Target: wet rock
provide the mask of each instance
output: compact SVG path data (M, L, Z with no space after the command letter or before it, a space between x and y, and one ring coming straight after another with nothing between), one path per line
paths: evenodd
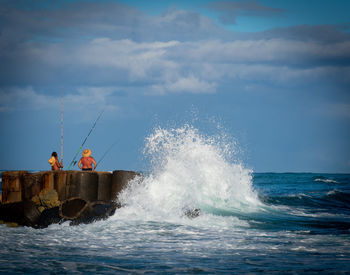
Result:
M54 188L54 177L57 172L55 171L46 171L48 172L43 172L42 183L42 189L46 189L53 190Z
M34 227L39 219L40 215L40 213L37 208L33 201L22 201L20 202L11 203L0 205L0 220L3 220L5 222L14 222L24 226L30 226Z
M122 191L127 185L127 184L137 176L141 177L141 174L137 173L133 171L116 170L114 171L113 172L112 182L111 191L111 196L110 200L116 200L121 190Z
M98 177L97 173L93 172L85 171L73 171L68 174L67 184L66 188L68 192L67 198L74 197L78 197L87 201L88 202L97 200L98 190Z
M38 208L41 204L40 200L38 195L35 196L31 199Z
M86 200L76 197L75 198L71 198L62 203L59 208L59 213L60 217L64 219L71 220L78 218L84 211L88 206L88 204Z
M22 201L22 188L23 176L27 174L27 171L5 171L3 172L2 173L2 202L3 204L8 203L12 203Z
M20 225L18 223L14 222L7 222L5 223L7 227L17 227Z
M96 172L98 176L98 193L97 200L100 201L109 201L111 200L111 196L112 178L113 177L112 173L108 172Z
M113 202L109 202L98 201L91 203L90 202L87 208L76 218L71 221L70 225L88 224L97 221L106 219L114 214L116 209L121 205L118 204Z
M193 209L188 209L184 211L184 215L191 219L198 217L201 214L201 210L197 208Z
M54 224L62 222L64 220L60 217L59 212L59 207L52 207L54 208L46 209L41 213L41 214L39 219L37 223L37 228L45 228L52 224Z
M65 201L68 197L72 197L73 196L69 196L67 188L68 185L69 187L69 183L68 181L70 177L69 175L73 172L71 171L56 171L54 175L54 189L57 191L59 200L61 201Z
M49 208L51 208L56 207L60 205L60 201L58 199L58 193L54 190L45 189L41 190L38 197L39 197L40 205L48 209Z
M59 171L49 171L34 173L29 173L26 171L6 171L2 173L2 194L0 194L0 219L7 223L12 222L21 225L31 226L37 228L43 228L53 223L59 223L66 220L70 220L72 225L84 223L90 223L99 220L106 219L115 213L116 209L122 207L115 202L119 194L128 184L132 180L137 176L142 180L141 174L131 171L116 170L112 173L108 172Z
M44 172L40 172L38 173L27 173L22 175L22 187L21 185L22 191L22 200L31 200L34 196L39 195L40 192L42 188L42 184Z

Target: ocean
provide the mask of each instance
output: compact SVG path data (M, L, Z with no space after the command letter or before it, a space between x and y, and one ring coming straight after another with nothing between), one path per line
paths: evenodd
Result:
M149 167L143 178L134 179L118 198L123 205L114 215L107 220L85 225L69 226L68 222L52 225L45 229L36 229L25 227L12 228L0 224L0 274L49 274L89 273L94 274L150 274L154 273L173 274L330 274L350 274L350 174L286 173L256 173L237 160L235 144L227 142L226 138L201 135L197 129L186 126L178 129L157 129L147 138L144 153L148 157Z

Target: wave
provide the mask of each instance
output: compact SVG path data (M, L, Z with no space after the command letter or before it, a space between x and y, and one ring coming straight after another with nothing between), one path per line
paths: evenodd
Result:
M336 181L336 180L324 178L315 178L314 181L317 182L333 183L339 184L337 183L340 183Z
M344 205L350 208L350 194L349 192L345 192L337 190L332 190L327 193L326 198L331 201L334 201L344 203Z
M303 209L307 212L313 212L317 211L324 214L328 213L330 214L345 213L346 215L350 215L350 193L342 191L337 190L333 190L326 193L308 194L302 194L304 193L278 196L275 195L271 196L260 196L261 201L268 205L277 206L284 206L288 207L292 209ZM310 213L304 213L308 215Z
M224 138L216 136L207 136L199 132L199 130L188 125L182 127L166 129L158 128L146 138L144 153L145 157L149 159L150 167L149 172L142 178L138 178L131 182L122 192L117 199L125 206L118 210L113 218L120 220L150 222L185 224L213 229L232 228L251 228L267 230L285 230L286 226L292 230L309 230L320 233L334 230L347 234L350 224L347 219L350 215L350 209L345 201L347 194L319 193L308 193L308 188L298 194L283 194L279 192L268 195L258 194L253 187L252 171L244 167L242 163L233 158L237 149L235 144L227 143ZM279 184L294 182L290 176L286 182L276 179ZM341 207L343 216L328 215L337 214ZM277 178L271 178L272 182ZM311 214L317 212L317 216Z
M192 126L184 125L183 127L167 129L159 128L146 138L146 143L144 151L145 156L150 160L151 171L142 181L138 180L133 181L119 196L119 201L126 206L123 211L131 215L144 218L152 218L160 217L166 220L176 217L181 218L187 210L200 209L202 214L229 216L236 214L248 213L256 211L263 205L252 187L252 178L251 171L247 169L240 163L231 159L234 154L235 146L224 142L222 137L205 136Z

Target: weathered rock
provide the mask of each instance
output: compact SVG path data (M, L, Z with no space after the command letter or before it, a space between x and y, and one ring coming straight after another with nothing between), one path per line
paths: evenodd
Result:
M69 178L67 181L68 194L67 198L74 197L78 197L87 201L95 201L97 200L98 188L98 177L97 173L84 171L84 172L79 171L75 171L68 174Z
M38 208L41 204L41 202L39 196L39 195L34 196L32 199L31 199Z
M46 171L48 172L44 172L42 178L42 184L41 189L43 189L54 190L55 188L55 180L54 182L55 177L54 177L57 172L55 171Z
M40 205L46 208L51 208L56 207L60 205L60 201L58 199L58 195L56 191L54 190L43 189L39 194Z
M14 222L24 226L30 226L34 227L39 219L40 215L40 213L37 208L33 201L22 201L18 202L5 204L0 205L0 220L3 220L5 222Z
M40 192L42 188L43 177L44 173L42 172L38 172L40 173L27 173L22 176L22 187L21 185L22 191L22 200L31 200L34 196L39 195Z
M2 172L2 204L17 202L22 201L22 185L23 175L27 174L27 171L6 171Z
M92 212L93 216L103 219L106 219L114 214L116 209L121 207L120 204L112 202L108 202L96 201L97 202L90 203L89 206Z
M71 171L57 171L54 175L54 188L58 194L58 197L60 201L65 201L69 196L68 192L68 188L65 187L70 185L67 183L67 181L69 178L69 174L73 172Z
M97 200L100 201L109 201L111 200L111 196L112 178L113 177L112 173L108 172L96 172L98 176L98 191Z
M77 219L88 206L88 202L83 199L76 197L75 198L71 198L62 203L59 208L59 213L60 217L69 220Z
M37 223L37 228L45 228L52 224L60 223L60 222L64 220L60 217L59 212L59 207L52 207L54 208L46 209L41 213L41 214L39 219Z
M121 207L116 202L118 195L128 184L133 179L141 174L131 171L116 170L112 173L108 172L57 171L49 171L34 173L29 173L25 171L11 171L2 173L2 204L0 204L0 219L7 223L12 222L21 225L25 225L40 228L46 227L50 224L59 222L63 220L70 220L72 225L83 223L89 223L97 220L106 219L115 213L116 208Z
M115 213L115 211L118 206L118 204L111 202L95 201L97 202L89 203L89 204L79 216L71 221L70 225L88 224L99 220L104 220Z
M121 191L126 187L130 180L134 179L137 176L141 176L140 174L133 171L116 170L114 171L113 172L112 182L111 193L111 200L116 200L120 192Z
M193 209L188 209L184 211L184 215L188 216L187 217L191 219L194 218L198 217L201 213L201 210L197 208Z
M14 222L7 222L5 223L7 227L17 227L20 225L18 223Z

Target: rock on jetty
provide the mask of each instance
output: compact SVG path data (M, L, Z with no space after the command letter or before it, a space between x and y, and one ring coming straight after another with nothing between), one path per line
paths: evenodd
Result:
M53 223L60 223L66 221L70 221L70 225L77 225L83 223L90 223L97 220L105 219L114 214L115 210L120 206L117 200L119 194L127 185L129 181L135 178L141 179L141 175L133 171L116 170L112 172L68 171L47 171L35 173L30 173L26 171L7 171L2 173L2 200L0 204L0 223L4 222L12 225L15 224L37 228L44 228Z

